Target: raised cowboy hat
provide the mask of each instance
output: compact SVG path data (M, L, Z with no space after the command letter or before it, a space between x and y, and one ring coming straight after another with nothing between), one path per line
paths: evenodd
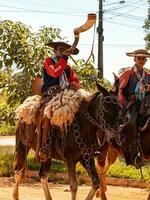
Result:
M66 50L67 49L71 47L72 46L64 42L58 41L60 42L50 42L46 44L46 45L51 47L55 49L60 46L64 46ZM74 55L78 54L79 53L79 49L75 48L73 52L71 53Z
M126 55L130 57L150 57L150 53L144 49L139 49L137 50L136 50L132 52L127 52Z

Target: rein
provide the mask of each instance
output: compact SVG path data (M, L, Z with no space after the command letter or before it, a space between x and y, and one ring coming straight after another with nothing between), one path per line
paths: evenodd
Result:
M97 149L99 146L97 142L97 140L95 137L95 141L90 147L85 144L81 136L80 131L80 127L78 121L79 120L75 120L75 121L72 125L73 135L75 139L76 144L78 145L81 151L81 153L83 156L83 158L88 169L90 164L90 159L92 155Z
M102 143L100 141L98 131L97 131L96 135L98 136L95 138L95 142L89 147L85 144L82 137L81 138L80 129L79 123L76 119L72 124L73 135L75 139L76 144L78 145L80 149L86 164L87 168L89 167L91 155L100 147L102 147L106 141L106 136L108 141L108 134L107 137L104 133L104 137ZM110 139L115 137L116 139L116 135L115 132L118 131L110 127L111 126L107 123L106 122L104 118L104 112L105 110L104 103L110 103L117 104L117 99L111 96L103 97L101 94L100 98L99 113L100 122L99 122L92 117L86 109L85 114L85 115L88 121L95 125L97 128L102 130L102 131L107 133L108 131L111 132L111 137L109 132L109 135Z
M110 142L111 139L115 138L116 140L121 139L117 136L116 138L116 132L120 131L117 129L116 131L115 129L110 127L110 126L106 121L105 122L104 115L105 110L104 103L110 104L108 103L116 104L118 103L116 99L117 98L115 98L111 96L102 97L104 96L102 94L100 97L100 103L98 111L99 119L94 119L86 109L86 112L85 112L87 120L97 127L98 128L104 132L106 132L106 137L105 135L101 144L100 140L98 139L98 144L99 142L100 147L103 146L106 140ZM99 131L97 131L97 139L98 138L99 138L99 134L98 133Z

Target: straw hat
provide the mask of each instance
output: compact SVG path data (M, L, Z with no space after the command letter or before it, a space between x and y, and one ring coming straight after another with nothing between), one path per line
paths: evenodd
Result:
M48 46L55 49L60 46L62 46L66 49L70 48L72 46L64 42L58 41L60 42L50 42L46 44ZM71 53L74 55L75 55L79 53L79 49L75 48L73 52Z
M150 53L146 50L144 49L140 49L136 50L132 52L127 52L126 55L130 57L150 57Z

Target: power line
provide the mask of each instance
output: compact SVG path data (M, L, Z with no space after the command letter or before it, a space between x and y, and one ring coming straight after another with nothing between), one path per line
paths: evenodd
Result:
M136 5L140 3L141 3L141 0L135 0L137 1L133 1L129 3L124 5L125 6L119 6L110 8L110 11L118 10L119 8L119 10L122 9L130 7L128 8L132 7L131 6L136 4ZM142 5L143 5L144 4L142 4ZM104 11L105 11L105 10L104 9ZM141 5L141 4L140 4L140 5Z
M116 15L111 17L105 18L104 17L104 21L114 24L115 24L128 27L131 28L139 28L139 26L134 25L136 24L131 25L123 23L121 19L121 23L118 21L111 21L108 19L113 19L117 17L125 18L125 20L129 20L138 21L136 22L143 21L144 21L144 17L132 15L126 14L130 12L131 12L136 9L140 7L138 6L135 7L123 13L117 13L113 11L105 10L105 14L109 14ZM11 6L0 4L1 7L11 8L17 10L0 10L0 12L24 12L31 13L35 12L35 13L52 14L62 15L71 16L75 16L82 17L85 15L81 14L77 14L73 12L71 13L70 13L71 11L67 12L69 11L64 10L64 12L57 11L43 10L35 9L25 8L21 7ZM139 0L135 0L134 3L136 2L136 6L138 4ZM131 4L131 2L127 4L126 7L132 4L133 4L133 2ZM131 21L127 21L129 22Z
M115 4L124 3L126 2L124 1L117 1L119 2L115 2L102 5L105 7L106 6L110 6Z
M113 24L114 24L127 27L130 28L134 29L132 28L139 29L139 26L133 25L135 24L129 25L130 24L121 23L111 20L112 21L107 20L106 22ZM142 28L142 25L141 26Z
M105 22L106 21L109 19L113 19L117 17L125 18L126 22L128 19L128 22L131 22L131 20L135 22L139 23L139 21L144 22L144 20L145 18L140 16L130 15L128 13L132 12L132 11L137 9L142 7L140 6L135 6L135 7L125 12L121 13L115 13L110 11L104 11L107 13L108 12L108 14L116 15L111 17L105 18ZM142 6L144 6L143 4Z
M22 11L29 11L33 12L31 11L36 12L51 12L53 11L49 10L44 11L46 10L36 9L25 8L21 7L11 6L0 4L1 7L9 8L16 9ZM73 8L75 9L69 8L65 9L63 8L57 7L57 9L61 9L61 12L67 12L65 11L69 12L73 12L80 13L86 12L86 13L91 11L89 10L82 11L84 10L81 11L81 9L77 9ZM54 11L54 8L53 9Z
M15 13L34 13L49 14L58 14L56 15L60 14L59 15L74 16L83 17L84 16L85 18L85 15L81 15L80 13L80 15L76 14L63 13L52 11L41 11L43 10L39 11L41 10L37 11L39 10L30 11L26 11L20 10L16 11L10 10L0 10L0 12L8 12L12 13L10 12Z
M145 17L137 16L138 15L133 15L125 13L121 13L111 12L109 11L104 14L111 15L115 15L115 16L127 19L134 20L139 22L140 21L144 21L145 19ZM110 19L114 17L112 16L112 17L107 18L105 19Z

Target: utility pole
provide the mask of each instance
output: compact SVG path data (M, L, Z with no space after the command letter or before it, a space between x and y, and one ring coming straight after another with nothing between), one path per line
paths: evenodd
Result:
M99 0L99 12L98 12L99 14L98 21L99 19L98 24L97 30L98 36L98 70L99 70L98 74L98 78L102 79L103 77L103 43L104 39L103 32L103 0Z
M103 77L103 43L104 39L103 32L103 1L105 0L99 0L99 12L98 12L99 14L98 21L99 19L98 24L97 30L98 36L98 68L99 72L98 73L98 78L102 79ZM115 2L110 4L110 5L114 4L118 4L118 3L122 4L125 3L125 0L120 0L119 2Z

